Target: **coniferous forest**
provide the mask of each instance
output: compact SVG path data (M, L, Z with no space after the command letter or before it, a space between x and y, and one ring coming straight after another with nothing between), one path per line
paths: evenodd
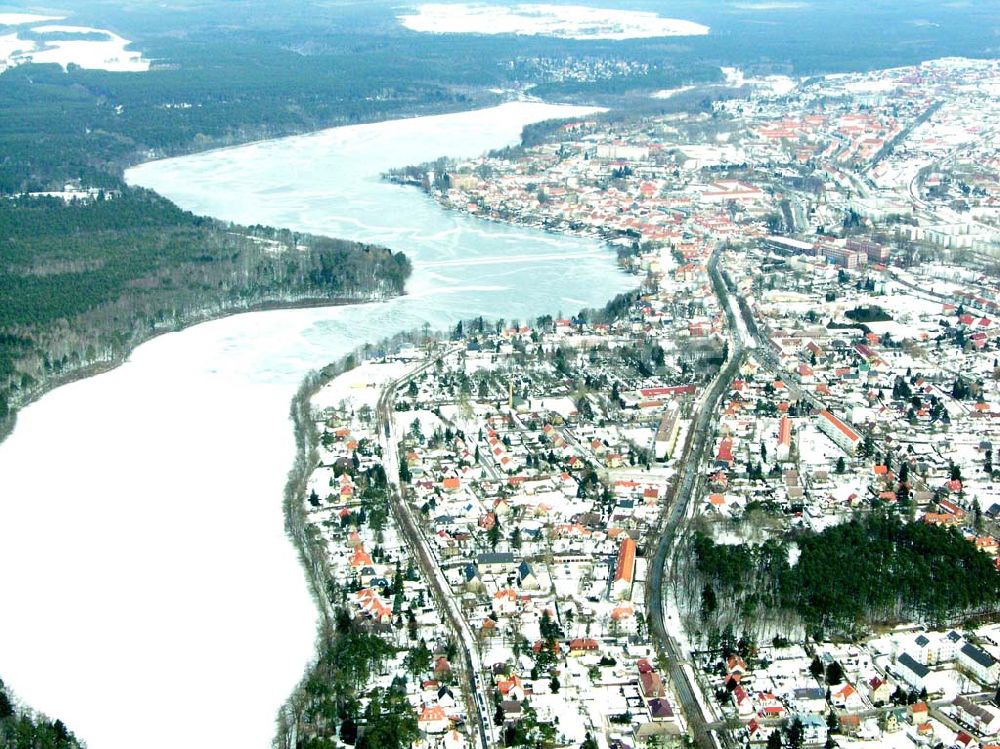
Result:
M19 197L0 200L0 228L4 261L0 268L0 418L53 383L118 362L136 345L151 335L232 311L291 304L348 302L400 294L411 267L404 255L376 247L262 227L241 227L189 214L150 191L129 188L91 201L66 204L59 198Z
M717 614L729 614L748 621L767 612L790 611L812 627L849 631L875 624L911 620L940 623L997 611L1000 600L1000 581L991 558L964 540L956 529L922 523L909 523L892 514L877 511L816 533L803 533L759 544L717 544L703 534L696 534L691 542L705 620L714 619ZM794 565L789 563L789 550L794 547L800 552Z

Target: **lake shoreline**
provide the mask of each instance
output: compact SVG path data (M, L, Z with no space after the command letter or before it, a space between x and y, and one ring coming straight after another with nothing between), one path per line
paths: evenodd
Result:
M147 154L136 154L131 158L118 162L117 167L122 179L128 184L125 174L131 169L148 164L171 159L200 155L211 152L232 150L290 138L307 137L329 130L335 130L352 127L375 125L396 121L463 113L496 106L508 100L498 96L491 100L473 102L473 106L432 105L425 111L411 109L381 117L355 122L317 124L301 128L293 127L285 131L259 135L253 135L244 140L237 138L231 141L223 139L205 143L193 143L188 146L157 153L151 149Z
M489 100L472 102L473 106L430 105L426 111L412 109L364 121L338 124L330 123L255 136L242 140L238 138L231 142L194 143L171 151L143 156L138 154L117 164L118 175L126 184L130 184L126 175L130 169L163 160L246 147L283 139L316 135L325 131L358 126L375 125L394 121L472 112L496 106L505 102L501 96ZM0 445L16 430L18 412L36 402L45 395L63 386L111 371L127 361L134 350L143 344L165 333L176 332L204 323L243 313L281 309L301 309L388 300L406 294L405 289L403 294L360 302L350 301L328 301L321 298L306 299L301 302L267 302L239 309L229 309L213 315L201 316L189 322L183 322L173 328L155 331L129 345L122 356L109 361L93 362L65 375L58 375L36 389L22 402L11 408L11 412L0 420Z
M399 294L373 296L367 299L307 297L300 300L286 301L269 300L241 307L228 307L215 313L196 315L169 328L151 331L148 335L137 334L139 339L129 344L121 356L110 360L94 362L83 366L65 374L55 376L35 390L6 417L0 420L0 445L15 431L19 412L58 388L112 371L126 363L137 348L163 335L180 332L204 324L247 313L271 311L335 307L386 302L407 295L405 290Z
M11 439L23 470L8 471L6 483L26 497L37 490L37 476L28 475L50 436L65 425L64 439L84 440L84 447L67 453L76 478L74 495L54 491L55 503L18 503L7 529L41 527L42 514L57 512L55 554L45 554L37 585L65 577L59 566L72 559L78 599L100 597L108 611L118 606L117 588L133 579L164 581L161 596L141 586L120 620L160 631L164 617L172 623L166 637L188 640L182 651L153 660L161 684L185 683L191 672L213 673L205 658L218 658L230 671L243 673L247 657L229 643L277 637L274 649L242 681L239 711L256 699L258 717L241 728L251 745L262 739L270 744L316 655L329 609L322 570L296 517L304 465L311 468L309 442L292 410L297 391L345 357L408 331L448 329L456 321L485 316L531 319L561 305L596 307L634 281L622 274L605 242L483 221L448 210L419 194L398 200L378 185L378 173L391 164L418 163L453 148L474 154L517 139L524 124L563 115L564 109L516 103L510 108L442 120L404 119L397 128L353 129L344 143L337 136L199 162L179 162L129 179L196 213L240 223L225 212L231 205L261 223L396 248L414 262L402 294L221 305L158 330L139 331L120 354L55 378L30 394L32 402L63 385L130 364L93 391L81 387L55 408L32 410L16 434L31 434L30 445ZM60 714L88 740L123 737L122 721L84 699L36 684L32 703ZM209 736L217 725L218 708L196 713L173 733ZM139 346L167 332L185 331L230 316L238 321L211 327L136 353ZM86 522L101 523L112 532L93 554L77 532ZM213 580L239 566L238 594L220 598ZM244 312L343 306L340 311L239 318ZM45 669L22 657L9 669L26 694L33 683L16 675L28 666L35 682ZM208 620L193 630L180 610L194 600ZM242 606L252 613L234 638L223 626ZM151 534L139 541L117 529L124 517L133 529L144 521ZM152 561L137 560L133 571L119 572L138 544ZM221 546L205 530L238 524ZM102 627L87 636L114 648ZM138 679L134 665L124 660L117 671ZM187 538L187 553L174 560L178 538ZM135 716L158 713L143 703L132 710ZM306 170L294 181L286 176L294 165ZM237 173L264 158L274 163ZM371 301L394 301L389 305L354 306ZM303 184L320 187L296 197ZM115 587L98 581L110 571Z

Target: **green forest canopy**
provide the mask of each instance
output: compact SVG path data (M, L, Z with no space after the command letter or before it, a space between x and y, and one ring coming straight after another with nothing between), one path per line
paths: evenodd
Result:
M894 515L875 512L817 533L810 532L758 545L719 545L703 534L696 534L692 541L698 571L718 595L718 601L735 600L746 612L762 606L792 609L813 625L831 626L897 621L911 618L935 621L966 615L995 612L1000 601L1000 577L991 558L966 541L958 530L917 522L904 522ZM795 565L788 564L788 552L793 542L801 552Z
M111 198L65 204L60 198L0 198L0 419L50 379L99 361L115 361L150 334L227 310L306 300L346 301L401 293L411 269L406 256L377 247L272 229L267 227L241 227L193 215L149 191L127 187Z

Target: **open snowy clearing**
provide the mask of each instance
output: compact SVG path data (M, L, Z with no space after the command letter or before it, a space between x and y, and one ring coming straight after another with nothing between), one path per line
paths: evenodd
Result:
M662 99L667 99L695 88L693 85L687 85L675 88L659 90L651 94L651 98Z
M799 81L788 76L782 75L774 75L759 77L747 77L741 69L733 67L720 67L725 79L725 85L735 87L749 86L764 90L774 96L783 96L789 93L799 85Z
M34 26L27 30L33 35L42 35L42 40L22 38L18 32L0 36L0 72L9 67L31 62L40 64L55 63L66 69L70 63L88 69L99 69L121 72L143 72L149 70L150 62L142 57L141 52L125 49L132 42L110 31L88 27L50 24ZM29 19L17 23L28 24L41 20L59 20L53 17L31 16L24 14L0 14L0 26L4 18L21 17ZM57 35L51 39L45 39L44 35Z
M570 5L520 4L508 7L475 3L458 3L454 4L432 3L418 6L412 14L398 16L405 27L418 32L541 35L573 39L598 39L617 40L674 36L708 35L709 27L691 21L661 17L652 12L630 11Z

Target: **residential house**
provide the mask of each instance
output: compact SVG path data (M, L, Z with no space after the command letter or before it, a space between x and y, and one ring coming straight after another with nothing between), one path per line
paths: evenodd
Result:
M827 705L825 691L821 688L817 687L812 687L808 688L798 688L793 691L793 708L800 714L804 713L821 714L826 713Z
M865 708L864 700L851 683L846 683L839 687L835 687L831 689L831 703L836 707L849 712L857 712Z
M656 698L648 701L648 707L650 715L652 721L661 722L674 721L676 717L671 705L664 698Z
M861 442L861 437L858 432L827 410L822 410L817 418L818 426L836 445L850 455L854 455Z
M636 543L631 537L627 537L622 541L617 559L614 578L612 584L612 596L620 600L630 597L634 576L636 556Z
M952 746L956 749L979 749L979 742L971 735L965 731L959 731L956 736Z
M779 729L775 727L768 726L752 718L746 727L747 737L751 745L758 744L766 744L772 733Z
M506 700L501 703L501 708L505 724L519 721L523 714L523 708L521 702L515 701L508 701Z
M892 683L886 678L876 676L867 681L869 701L874 705L883 705L888 703L894 690Z
M659 699L665 698L665 690L660 675L654 671L639 674L639 681L640 691L642 695L646 700Z
M803 732L803 743L807 745L816 744L825 744L828 732L826 721L818 715L813 714L809 714L798 717L802 726Z
M523 702L526 696L526 693L523 681L516 675L512 675L508 678L502 678L497 681L496 686L499 693L505 701Z
M896 665L897 670L901 678L913 689L917 691L923 690L927 688L927 682L930 671L927 666L918 662L908 653L903 653L897 658Z
M476 565L481 574L492 574L496 575L509 573L515 571L517 565L516 560L513 554L508 552L494 552L492 553L482 553L477 556Z
M756 711L752 700L746 690L741 686L737 686L731 694L731 698L737 710L738 716L744 720L754 715Z
M418 726L420 730L427 734L442 734L449 728L450 724L443 707L439 705L428 706L424 706L418 718Z
M928 720L929 716L929 710L928 705L924 702L918 702L908 707L912 725L918 725Z
M523 560L518 567L518 580L521 588L527 590L537 590L539 587L539 582L530 564Z
M882 715L882 727L885 732L889 733L893 733L897 732L903 728L905 724L906 712L901 708L889 710Z
M848 715L841 715L838 720L840 731L844 735L852 737L856 736L860 733L861 725L861 721L860 716L853 714Z
M962 723L976 731L979 735L988 736L997 734L1000 730L1000 711L989 706L975 703L964 697L958 696L953 703L955 717Z
M469 563L462 568L462 573L464 586L467 591L474 592L479 591L483 589L483 583L480 577L478 569L475 564Z
M595 640L590 638L577 638L570 641L569 648L569 655L575 657L585 655L591 653L596 653L600 651L599 643Z

